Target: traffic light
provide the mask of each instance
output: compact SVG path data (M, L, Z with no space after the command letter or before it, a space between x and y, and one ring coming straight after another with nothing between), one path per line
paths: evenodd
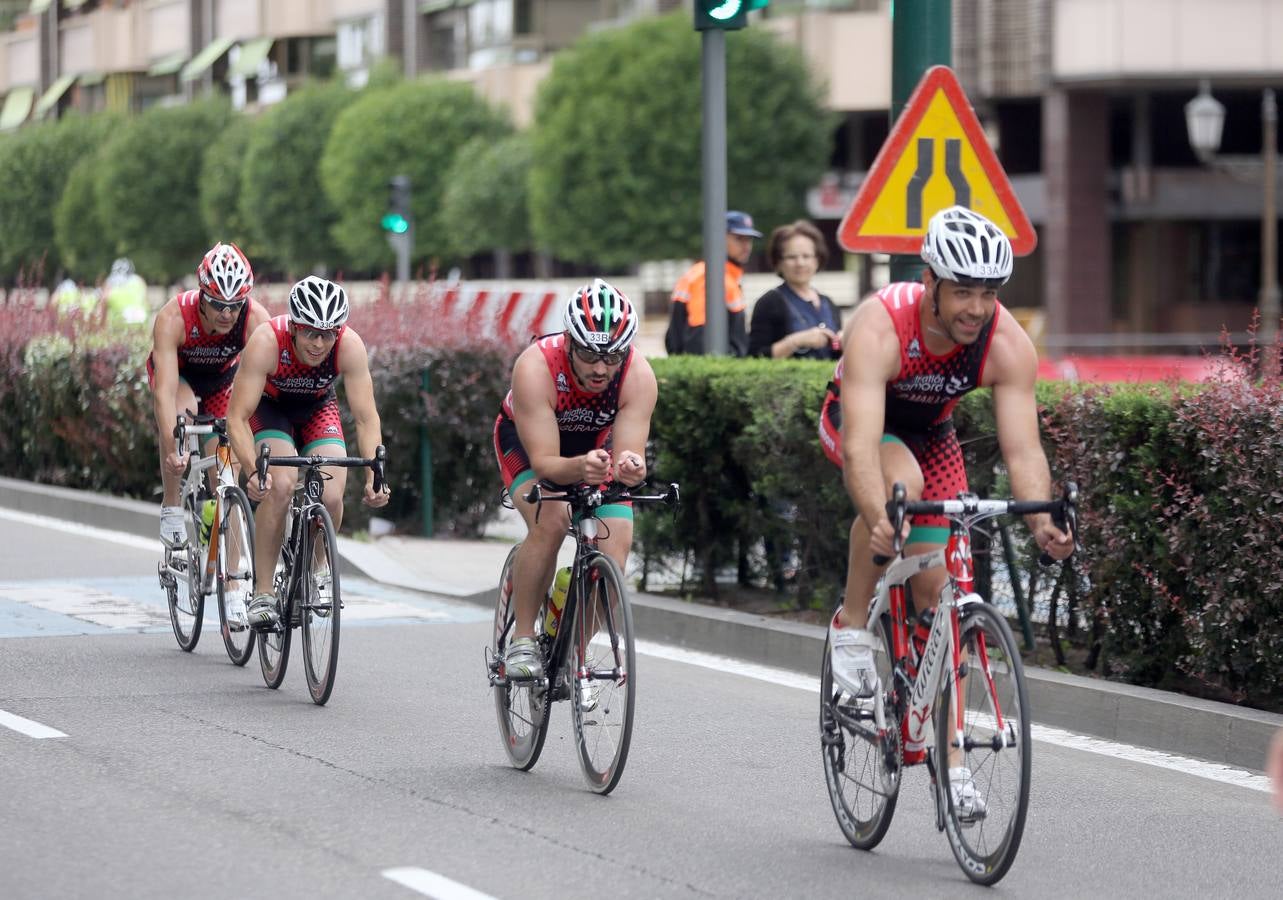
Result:
M411 182L409 177L404 175L396 175L388 181L389 194L387 210L381 219L381 227L387 232L398 235L407 233L410 229L412 217L411 208Z
M748 12L766 7L771 0L695 0L694 9L696 30L710 30L714 29L729 30L743 29L748 23Z

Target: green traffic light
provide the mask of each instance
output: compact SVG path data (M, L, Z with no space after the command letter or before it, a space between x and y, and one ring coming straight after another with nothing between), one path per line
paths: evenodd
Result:
M403 234L409 231L409 221L405 216L395 213L386 213L381 220L381 227L385 230L397 234Z
M722 21L728 20L739 14L744 4L744 0L724 0L724 2L712 7L707 10L708 15L717 20Z

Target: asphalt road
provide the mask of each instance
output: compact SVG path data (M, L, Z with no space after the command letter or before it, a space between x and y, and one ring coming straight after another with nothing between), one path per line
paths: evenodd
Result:
M324 709L310 703L296 658L279 692L264 689L254 660L243 670L230 665L212 628L192 655L179 652L164 620L151 549L0 519L0 710L66 734L43 740L0 726L0 897L414 897L389 871L411 869L410 880L450 879L416 894L445 897L558 898L571 894L621 897L900 897L973 891L934 825L925 770L909 771L891 832L873 854L850 849L833 820L820 767L816 694L796 677L766 680L693 656L688 663L648 653L639 658L637 724L627 770L613 796L588 793L579 773L567 709L559 703L542 759L529 774L511 770L500 742L481 657L489 626L477 608L394 594L354 580L345 589L369 615L344 627L337 687ZM1034 790L1021 854L996 894L1024 897L1275 897L1283 823L1251 776L1235 784L1194 763L1188 772L1078 749L1061 739L1034 744Z

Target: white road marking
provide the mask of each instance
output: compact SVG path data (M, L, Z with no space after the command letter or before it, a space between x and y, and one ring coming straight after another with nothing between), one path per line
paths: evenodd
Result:
M67 737L65 733L45 725L0 709L0 725L21 733L36 739Z
M1266 777L1221 764L1181 757L1177 755L1079 734L1044 725L1034 724L1032 732L1034 740L1082 751L1145 764L1244 788L1269 793L1272 789ZM815 693L819 693L819 679L791 671L744 662L737 659L644 641L636 641L636 651L644 654Z
M135 629L168 626L169 618L166 608L149 606L132 599L92 588L73 585L56 584L22 588L14 587L0 588L0 596L38 608L112 629Z
M383 870L383 876L423 895L438 900L496 900L492 896L484 893L425 869L413 867L401 867Z
M149 539L135 535L44 516L8 509L0 509L0 518L18 522L56 530L71 534L103 540L135 548L162 553L162 545L159 537Z

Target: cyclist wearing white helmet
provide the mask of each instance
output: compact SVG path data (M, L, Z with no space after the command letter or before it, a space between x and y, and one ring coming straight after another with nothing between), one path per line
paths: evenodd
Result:
M601 484L615 479L630 486L641 483L646 475L644 452L657 395L657 382L648 362L631 347L638 328L638 315L627 297L603 279L596 279L573 292L564 305L564 332L539 337L514 363L511 386L495 423L494 440L501 476L513 502L529 529L513 568L516 615L515 633L505 657L507 675L514 678L538 678L543 674L534 634L538 608L552 580L558 551L567 530L569 512L560 504L546 504L536 521L536 508L523 497L536 478L562 485ZM599 546L623 568L632 543L632 512L629 504L601 506L598 517L612 520Z
M265 307L250 298L254 277L248 260L234 244L218 243L205 254L197 269L198 288L175 295L160 309L153 325L153 347L146 364L157 426L163 488L161 519L161 538L174 544L186 540L182 508L178 506L180 485L188 461L181 448L176 447L173 432L178 411L225 417L238 360L250 332L270 319ZM128 260L118 260L113 266L113 276L123 270Z
M267 321L251 335L234 382L228 414L228 430L235 456L252 467L257 444L268 442L273 456L298 455L347 456L347 449L336 397L336 383L341 376L356 426L360 455L371 458L382 441L381 424L376 406L366 348L360 336L347 325L349 306L346 292L339 284L311 275L293 285L289 297L289 313ZM256 594L248 610L251 625L262 628L270 627L279 615L271 581L283 539L285 514L298 477L295 468L270 468L265 491L255 477L248 479L247 494L259 504L255 517ZM337 531L342 521L347 468L326 468L329 479L325 484L323 500ZM375 493L373 470L367 470L363 502L370 507L384 506L389 498L388 489Z
M966 472L950 414L962 395L979 387L992 387L999 444L1008 468L1013 495L1022 500L1050 500L1050 472L1040 440L1034 390L1037 361L1032 341L997 300L997 290L1012 274L1013 254L1009 240L995 224L969 209L955 206L936 213L928 223L921 253L926 265L920 282L890 284L860 304L845 329L842 354L820 414L820 435L825 454L839 467L858 516L851 528L845 601L830 624L831 664L835 680L845 692L867 696L876 688L872 634L866 629L868 606L881 570L872 563L873 555L892 556L893 529L884 509L894 482L906 483L910 499L947 500L967 489ZM945 520L918 516L906 530L906 554L926 552L944 544L949 533ZM1071 554L1073 541L1044 514L1027 520L1038 546L1059 560ZM919 610L933 607L948 574L941 568L916 575L911 589ZM906 760L918 761L922 748L905 747ZM975 792L962 792L955 802L974 802ZM959 786L971 781L968 775L951 780Z

